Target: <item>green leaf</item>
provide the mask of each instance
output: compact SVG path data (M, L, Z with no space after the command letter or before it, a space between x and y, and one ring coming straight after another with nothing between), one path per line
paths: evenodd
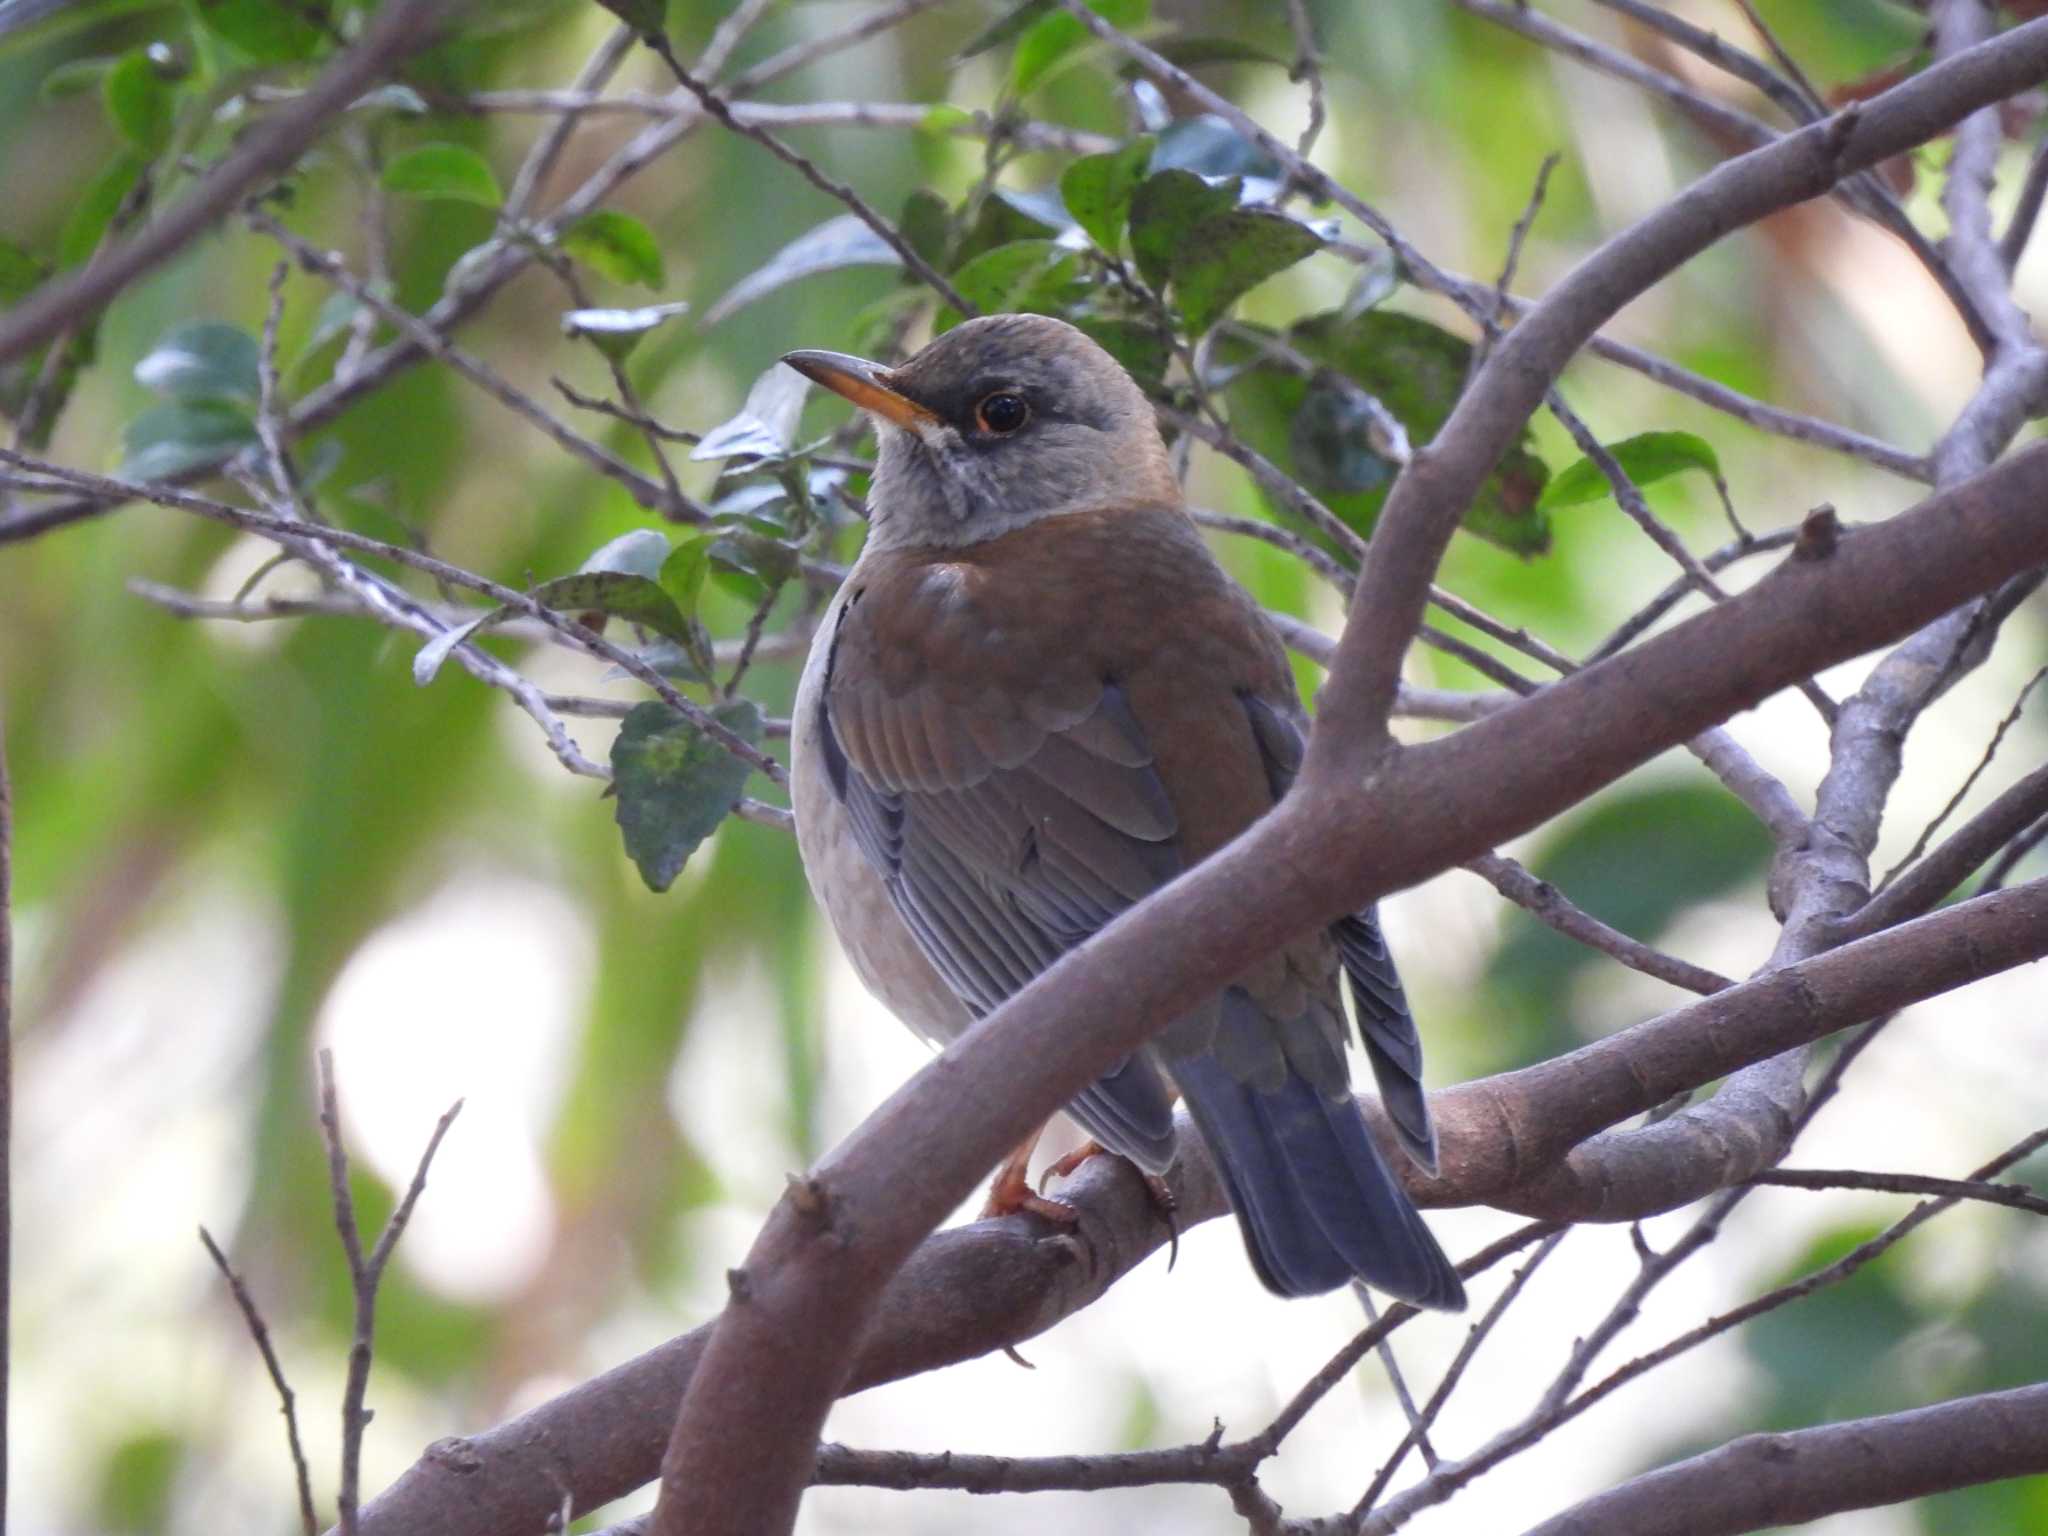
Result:
M220 399L172 402L152 408L130 422L123 433L123 460L116 474L129 480L146 481L172 478L198 466L218 461L258 441L252 421L244 411Z
M984 313L1013 312L1058 313L1061 300L1076 283L1081 265L1079 255L1047 240L1025 240L1001 246L980 255L953 274L953 284L962 297ZM935 331L948 330L963 317L948 306L934 326Z
M1164 291L1176 253L1199 224L1237 208L1242 184L1235 179L1213 186L1191 171L1171 169L1155 173L1139 184L1130 198L1128 220L1131 249L1140 274L1155 291Z
M748 305L791 282L817 273L855 265L899 265L900 256L857 215L843 214L826 221L786 245L730 289L705 312L703 324L711 327Z
M686 301L634 308L599 308L572 310L562 316L563 333L574 339L587 340L614 360L623 361L646 334L668 320L686 313L690 307Z
M678 544L664 561L658 576L659 584L672 600L677 610L687 619L695 619L709 569L712 535L697 535Z
M754 587L740 589L750 598L757 599L766 592L780 587L795 575L799 567L799 552L793 545L758 531L742 528L718 536L709 546L709 557L715 574L722 572L752 578Z
M1605 446L1629 479L1640 488L1688 470L1700 470L1718 482L1722 474L1713 446L1695 434L1679 431L1653 431L1640 434ZM1590 458L1582 458L1567 467L1549 482L1537 506L1544 511L1605 499L1614 493L1610 482Z
M639 219L615 210L599 210L583 217L561 234L561 246L571 257L613 281L624 284L638 284L656 292L666 285L665 265L658 245L649 229Z
M617 802L616 815L627 851L652 891L667 891L690 856L726 817L738 801L752 767L662 703L645 703L628 713L610 754ZM713 709L714 718L750 743L759 741L762 723L758 709L748 700L734 698Z
M810 379L778 361L755 380L740 411L705 434L689 455L692 461L711 461L741 457L777 460L787 454L794 442L804 403L810 388Z
M1022 240L1054 237L1060 233L1062 226L1041 207L1005 188L996 188L981 201L953 256L955 271L994 247Z
M602 545L588 557L580 568L580 573L611 572L637 575L657 580L670 551L669 539L662 531L651 529L635 529Z
M965 44L955 56L953 62L957 64L1011 41L1052 8L1052 0L1024 0L1024 2L986 26Z
M21 247L5 241L0 241L0 305L11 305L39 285L48 274L44 264Z
M1113 255L1119 252L1132 195L1148 168L1155 141L1149 136L1143 136L1117 150L1078 159L1067 167L1060 180L1060 193L1067 208L1099 248Z
M53 68L42 80L39 87L39 98L47 103L103 88L103 82L115 61L104 57L87 57L69 60Z
M1284 69L1292 68L1289 61L1271 52L1229 37L1209 35L1166 37L1150 43L1153 50L1168 61L1184 69L1194 69L1218 63L1251 63L1271 65ZM1134 60L1119 67L1118 74L1125 79L1138 78L1144 71Z
M1079 20L1061 10L1034 20L1021 34L1013 58L1011 86L1021 96L1041 82L1078 47L1091 40L1091 35ZM1089 0L1089 8L1119 29L1128 30L1142 25L1149 15L1149 0Z
M952 231L950 210L944 199L928 189L919 188L908 194L898 220L898 231L917 254L935 268L943 266ZM876 237L876 244L886 245Z
M103 170L85 185L63 227L58 240L58 264L61 269L76 266L92 257L125 199L136 186L147 167L147 159L132 149L122 149L116 153Z
M260 395L258 340L247 332L224 322L201 321L182 325L167 333L133 368L136 381L157 394L178 401L222 400L255 405Z
M1173 302L1192 335L1205 332L1244 292L1322 248L1322 239L1298 221L1276 212L1253 209L1238 209L1200 222L1176 248L1169 265Z
M381 180L385 190L404 196L465 201L495 209L502 203L502 194L489 164L475 151L459 144L437 142L418 146L394 156L385 166Z
M611 571L586 571L542 583L527 594L536 602L562 612L597 612L623 619L667 637L689 643L699 638L694 622L681 614L662 583L645 575ZM448 628L428 641L414 657L414 682L422 686L431 682L452 650L473 636L523 612L520 608L508 606L490 610L463 624Z
M202 25L259 64L285 63L310 59L319 49L327 34L308 17L326 18L327 6L319 0L197 0L197 12Z
M128 141L142 151L153 153L161 149L170 132L173 115L172 92L142 49L127 52L108 70L102 83L102 98L111 121Z
M665 35L666 7L664 0L599 0L600 4L636 31L646 36L661 36Z
M1430 442L1446 420L1464 383L1471 355L1470 343L1428 322L1399 313L1371 309L1355 316L1332 311L1304 319L1286 334L1292 346L1313 361L1335 371L1374 398L1401 424L1413 446ZM1335 409L1325 402L1310 407L1311 383L1297 373L1261 362L1256 345L1221 332L1211 344L1216 364L1235 371L1226 389L1233 425L1253 448L1287 465L1357 532L1370 534L1395 466L1379 477L1358 458L1338 455L1327 445L1306 459L1298 457L1296 433L1318 431L1318 423L1296 428L1302 412ZM1523 446L1510 448L1467 510L1463 525L1470 531L1525 557L1544 552L1549 546L1549 520L1536 504L1547 479L1547 467ZM1268 497L1278 517L1298 526L1291 511ZM1349 451L1352 456L1372 454L1371 444L1361 438Z

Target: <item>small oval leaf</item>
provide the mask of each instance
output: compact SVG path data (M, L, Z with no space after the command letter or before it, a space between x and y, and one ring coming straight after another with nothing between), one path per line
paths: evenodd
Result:
M135 365L134 374L136 381L159 395L176 400L224 400L255 404L260 396L257 338L237 327L221 322L203 321L180 326L168 333Z
M1722 478L1718 458L1711 444L1694 434L1680 431L1651 431L1605 446L1629 479L1640 488L1687 470L1699 470L1717 481ZM1583 457L1560 472L1549 483L1538 505L1543 510L1579 505L1611 497L1614 487L1593 460Z
M1060 179L1060 192L1067 209L1101 249L1113 255L1118 254L1133 192L1146 173L1155 143L1151 136L1143 136L1117 150L1080 159L1070 164Z
M571 257L617 283L640 285L657 292L666 285L665 264L652 232L638 219L615 210L600 210L581 218L560 236L561 246Z
M221 400L176 401L152 408L130 422L123 434L124 457L117 473L128 480L143 481L167 479L203 465L217 462L258 441L252 421L240 408Z
M137 148L152 154L161 148L170 131L173 114L172 93L144 51L138 48L125 54L108 70L102 83L102 98L109 117L121 134Z
M626 848L651 890L667 890L689 858L735 806L752 768L664 704L652 701L638 706L625 717L611 754L617 818ZM758 709L747 699L733 699L712 709L713 717L749 743L759 742L762 724Z
M827 220L783 247L747 277L734 285L704 313L703 324L712 326L759 299L795 280L821 272L856 265L897 265L901 261L896 252L856 215L846 214Z
M421 145L393 157L386 165L381 178L385 190L401 195L429 199L447 199L463 201L494 209L502 203L502 194L489 164L475 151L459 144L439 142Z

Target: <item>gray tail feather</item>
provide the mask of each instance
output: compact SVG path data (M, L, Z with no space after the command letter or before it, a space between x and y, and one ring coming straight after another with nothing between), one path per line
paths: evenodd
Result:
M1286 1296L1320 1295L1357 1278L1388 1294L1421 1306L1456 1311L1465 1306L1464 1290L1455 1270L1386 1167L1355 1102L1326 1098L1292 1071L1278 1091L1267 1093L1236 1080L1214 1057L1204 1056L1172 1060L1170 1069L1215 1159L1258 1275L1268 1289Z
M1404 1149L1417 1164L1434 1174L1437 1168L1437 1142L1421 1078L1422 1046L1395 966L1379 928L1373 908L1338 921L1331 929L1345 972L1366 1053L1384 1107Z
M1148 1173L1162 1175L1172 1163L1176 1148L1171 1098L1157 1070L1145 1055L1133 1055L1085 1089L1067 1106L1067 1112L1102 1146L1126 1158Z

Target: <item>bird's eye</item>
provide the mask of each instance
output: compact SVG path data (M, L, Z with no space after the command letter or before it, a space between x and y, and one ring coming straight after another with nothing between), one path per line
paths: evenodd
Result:
M1021 429L1029 419L1030 411L1028 404L1022 396L1012 391L998 391L983 398L976 407L975 416L977 426L984 431L998 435L1008 435Z

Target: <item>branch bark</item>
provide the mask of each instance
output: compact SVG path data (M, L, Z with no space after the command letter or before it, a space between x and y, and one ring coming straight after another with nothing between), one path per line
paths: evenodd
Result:
M2048 880L1971 902L1674 1011L1556 1060L1436 1094L1432 1103L1441 1128L1442 1175L1410 1182L1423 1204L1495 1203L1533 1209L1551 1188L1542 1173L1580 1137L1743 1065L2048 951ZM844 1388L848 1393L1024 1342L1098 1299L1168 1237L1157 1206L1127 1165L1093 1158L1059 1194L1081 1217L1073 1234L1057 1234L1024 1216L976 1223L929 1237L885 1287ZM436 1442L398 1482L361 1512L363 1536L521 1536L542 1531L567 1494L578 1513L625 1495L657 1475L669 1423L695 1374L715 1324L705 1324L486 1433ZM1223 1215L1227 1206L1199 1140L1190 1135L1169 1178L1181 1229ZM1566 1183L1559 1208L1594 1220L1649 1213L1593 1210Z
M1399 478L1382 514L1298 793L1214 859L1133 910L1047 972L921 1072L821 1164L803 1199L783 1199L757 1238L678 1415L665 1462L655 1529L668 1536L778 1532L792 1525L826 1411L847 1381L867 1315L897 1266L1010 1145L1120 1056L1294 934L1522 832L1655 754L1831 663L1892 639L2048 556L2048 460L2038 448L1820 559L1793 559L1744 596L1440 742L1396 750L1384 726L1438 560L1464 506L1571 356L1618 307L1727 232L1926 139L1968 113L2048 76L2048 22L2034 22L1960 54L1874 100L1722 167L1585 261L1503 341L1439 436ZM1067 12L1114 42L1117 34L1073 0Z
M1723 1536L1807 1522L1844 1510L1871 1508L1956 1488L2048 1471L2048 1384L1958 1399L1919 1409L1787 1433L1748 1435L1709 1452L1620 1484L1532 1528L1525 1536L1627 1536L1654 1529L1669 1536Z

